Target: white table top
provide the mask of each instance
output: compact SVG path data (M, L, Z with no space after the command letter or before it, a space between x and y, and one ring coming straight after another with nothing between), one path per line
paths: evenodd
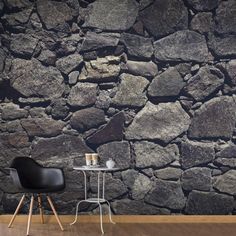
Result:
M73 169L75 170L90 171L115 171L120 169L118 168L113 168L101 167L97 167L81 166L74 166Z

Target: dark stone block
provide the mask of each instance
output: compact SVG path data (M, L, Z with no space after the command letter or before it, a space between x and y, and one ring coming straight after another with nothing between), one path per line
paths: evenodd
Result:
M90 136L87 140L88 143L99 145L104 143L114 141L118 141L122 140L123 136L124 121L125 121L124 113L122 112L120 112L112 117L108 124L103 127L99 130Z
M190 194L189 194L185 211L187 214L196 215L222 215L229 214L231 213L233 209L234 199L232 196L229 196L224 194L220 194L213 192L202 192L193 190Z
M146 8L142 11L140 13L140 18L144 25L150 33L154 36L159 38L174 32L177 30L180 30L187 29L188 25L188 12L182 1L178 0L157 0L151 5Z
M105 123L105 115L103 110L95 108L87 108L78 111L74 113L70 121L71 127L80 131L84 131L89 129L97 127Z

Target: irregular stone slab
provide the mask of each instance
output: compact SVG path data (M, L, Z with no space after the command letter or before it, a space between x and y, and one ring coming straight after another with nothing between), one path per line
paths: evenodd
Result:
M53 101L52 105L51 103L52 109L51 114L53 118L58 119L62 119L66 118L69 113L69 108L67 107L67 103L66 99L62 99L64 98Z
M42 50L40 54L37 59L43 63L47 65L55 65L56 59L56 54L53 52L49 50Z
M187 214L194 215L222 215L229 214L232 212L234 204L234 200L232 196L229 196L225 194L220 194L213 192L203 192L194 190L189 194L185 211Z
M180 179L181 176L183 172L181 169L172 167L166 167L166 168L158 170L155 170L154 173L155 176L160 179L167 180L176 180Z
M214 146L210 143L193 142L189 141L187 142L181 143L181 154L180 158L181 166L185 169L196 166L204 164L211 162L214 158L215 154L214 150Z
M119 86L118 85L118 90L115 96L112 100L112 103L117 106L123 106L140 107L144 106L147 100L147 98L145 94L145 89L149 83L149 81L143 77L139 76L136 76L124 73L120 75L121 82Z
M190 95L197 101L201 101L203 100L214 92L221 87L224 82L224 76L222 72L218 69L214 67L208 66L203 66L205 67L201 67L197 74L188 80L188 82L185 88L185 91Z
M4 66L6 57L5 53L3 49L0 49L0 71L1 73L4 69Z
M85 38L82 44L81 51L95 50L100 49L106 47L116 47L118 44L120 38L120 34L116 33L97 33L88 31L85 36Z
M32 4L33 3L28 0L22 0L18 1L14 0L4 0L4 2L8 8L12 10L13 9L20 9L28 7L32 5Z
M156 75L158 71L157 65L151 61L149 62L131 61L129 59L125 65L127 69L128 72L134 75L136 75L146 77L152 77Z
M30 60L18 59L14 59L12 62L11 72L10 74L11 82L11 86L23 95L27 97L34 97L47 98L49 99L61 97L65 89L64 80L60 73L56 68L52 67L46 67L42 66L40 62L35 59Z
M64 122L60 121L56 121L52 119L46 118L29 118L27 119L22 119L21 122L22 127L23 127L29 136L50 137L56 136L60 134L61 134L62 130L65 125Z
M79 80L91 80L100 81L98 82L106 81L115 80L118 75L119 75L120 69L120 57L112 56L107 56L103 58L99 58L96 60L92 60L88 62L85 62L85 66L84 66L80 75Z
M11 162L15 157L20 156L29 156L30 152L30 143L27 135L25 132L19 131L21 132L10 133L12 134L1 132L0 137L0 153L1 157L0 160L0 164L2 168L9 167Z
M171 33L175 32L176 30L180 30L187 29L188 25L188 12L182 1L178 0L161 0L157 1L154 1L154 3L140 12L140 18L144 25L151 34L156 37L162 37Z
M210 191L212 185L211 174L211 169L203 167L204 168L197 167L195 167L184 171L181 178L182 185L183 189L189 191L193 190L197 190Z
M88 27L99 28L105 30L116 31L121 30L126 30L130 28L134 23L136 19L138 12L138 3L134 0L123 0L119 1L113 0L99 0L90 4L88 10L88 15L85 19L85 23L84 21L83 27ZM108 14L108 13L112 13L113 14Z
M135 215L139 214L144 215L169 215L171 211L165 208L159 208L152 205L149 205L141 201L127 199L123 199L121 200L117 200L112 203L111 204L112 208L115 212L116 214L121 215L129 215L127 214Z
M198 138L196 139L202 138L206 139L213 138L225 138L229 139L232 135L235 123L236 115L235 109L236 107L234 99L226 96L221 96L223 97L214 98L207 102L202 105L195 113L192 119L191 124L189 128L188 134L190 138Z
M216 23L216 31L219 33L223 34L236 33L236 3L234 0L230 0L226 2L221 2L216 10L216 15L215 19Z
M21 34L22 33L18 34L12 34L11 39L10 46L10 50L14 53L24 56L31 57L38 43L38 39L31 36L32 35L25 34Z
M202 11L209 11L217 7L218 6L218 2L220 1L216 0L207 0L209 1L201 0L187 0L188 4L192 6L195 10Z
M177 159L178 159L179 155L179 151L177 145L173 144L170 144L165 147L161 147L160 145L150 142L146 141L143 141L139 142L135 142L134 145L134 149L136 157L136 166L140 168L148 167L151 166L158 167L162 167L167 165Z
M149 191L152 187L152 181L146 176L142 174L139 174L135 180L131 190L132 192L132 198L136 200L139 200L144 199L145 196Z
M203 62L207 60L208 54L208 50L204 36L200 35L200 34L193 31L188 30L184 30L182 31L178 31L166 37L154 42L154 54L156 58L157 59L163 61L190 61Z
M221 166L225 166L233 168L236 167L236 158L218 158L214 160L214 164L218 166L220 165Z
M180 184L179 182L156 180L155 185L153 188L145 198L145 202L158 206L165 207L167 207L171 209L180 210L184 208L186 200Z
M17 119L26 118L28 115L28 111L24 109L21 109L18 105L11 103L10 104L6 104L6 105L2 107L1 118L4 120L13 120Z
M51 158L51 159L55 161L59 158L63 158L62 160L66 158L69 158L73 160L73 157L77 156L77 158L81 159L81 165L84 165L84 154L86 153L93 152L90 148L86 146L86 145L81 137L69 135L64 135L64 134L59 136L51 138L41 138L32 144L32 158L39 160L45 161Z
M136 35L135 34L123 33L121 36L121 43L122 41L125 45L127 49L129 55L134 56L141 58L151 58L151 57L153 53L153 47L151 39Z
M236 35L230 35L222 37L223 36L219 37L211 35L209 38L208 45L215 55L219 57L226 57L231 56L236 57Z
M236 179L236 170L230 170L228 171L222 175L216 177L216 180L213 185L218 191L232 195L236 195L236 187L235 183Z
M80 131L82 131L90 129L94 127L98 127L100 125L105 123L105 116L104 111L93 107L91 108L84 109L74 112L70 121L71 127Z
M22 26L22 24L26 24L28 21L30 16L33 9L34 8L29 8L27 9L26 9L16 13L6 14L1 18L5 20L6 20L8 26L12 27L17 26Z
M56 61L56 66L61 72L65 74L69 74L72 70L74 70L80 65L83 60L82 56L78 54L73 54L66 57L60 59Z
M48 30L60 28L68 27L66 21L68 21L72 20L73 16L72 11L65 2L61 2L45 0L39 0L41 1L37 1L37 11L39 15L42 22L43 22L45 26Z
M111 174L106 174L106 180L105 178L106 184L106 199L110 200L118 197L126 193L128 190L127 188L120 179L114 178L113 178ZM98 190L97 185L97 174L95 173L90 176L90 187L92 192L97 193ZM100 188L102 188L102 184L101 182Z
M235 86L236 86L236 60L233 60L229 61L226 65L226 70L229 77L231 83Z
M93 105L96 101L97 94L98 90L98 86L97 84L89 83L78 83L74 86L73 86L68 97L68 104L72 106L73 107L82 107L90 105Z
M121 169L129 168L131 163L130 164L131 159L130 154L130 146L128 142L126 141L118 142L120 141L114 141L116 142L112 142L105 144L104 144L98 147L97 151L100 158L100 164L103 165L101 164L105 165L105 162L110 158L112 158L116 163L116 167L120 168Z
M152 81L148 88L148 95L152 97L165 97L178 96L183 87L184 87L185 83L182 78L178 71L175 67L171 67L169 68L161 74L156 76Z
M139 172L133 169L129 169L121 172L122 180L127 187L131 189L133 186L135 181L139 174Z
M102 144L107 142L116 141L121 141L123 137L123 133L125 117L123 112L118 112L120 113L115 114L106 125L96 132L91 135L86 141L91 144L95 144L97 145Z
M136 140L144 139L158 139L163 141L167 143L188 129L190 123L190 119L186 112L184 111L179 102L171 103L160 103L157 105L148 102L145 106L135 117L133 121L126 131L126 139L138 139Z
M213 30L214 27L213 16L211 12L200 12L202 13L197 13L193 18L191 22L191 29L197 31L202 34L205 33L207 33Z

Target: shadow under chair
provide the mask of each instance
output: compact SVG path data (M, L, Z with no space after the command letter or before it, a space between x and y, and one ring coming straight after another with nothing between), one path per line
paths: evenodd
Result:
M27 194L31 194L27 227L27 231L26 235L29 235L30 228L33 209L34 200L37 196L38 205L42 224L44 222L42 200L41 195L45 194L49 204L62 231L64 230L55 208L51 199L49 195L51 193L61 192L65 187L65 182L64 173L61 168L49 167L44 167L31 158L29 157L16 157L12 162L9 169L13 182L20 191L24 193L12 217L8 226L10 228L14 222L15 218L19 211Z

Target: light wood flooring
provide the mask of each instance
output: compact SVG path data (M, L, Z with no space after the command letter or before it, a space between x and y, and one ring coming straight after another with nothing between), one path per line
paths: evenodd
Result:
M108 223L108 219L104 216L104 229L105 233L104 236L236 236L236 220L235 216L144 216L115 216L113 217L117 224L115 225ZM61 216L61 217L65 231L61 231L53 216L46 219L46 223L44 224L39 223L39 216L33 216L33 220L30 231L30 236L102 236L100 229L99 218L94 216L81 216L79 222L72 226L68 223L73 221L73 216ZM11 229L7 228L10 216L0 216L0 236L25 236L26 234L27 216L18 216Z

